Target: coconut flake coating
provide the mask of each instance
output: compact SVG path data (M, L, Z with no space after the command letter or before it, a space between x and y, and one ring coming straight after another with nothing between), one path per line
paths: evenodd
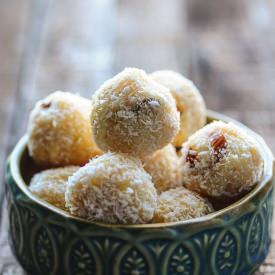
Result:
M31 192L39 197L44 200L55 206L64 210L66 209L65 204L65 197L66 185L69 177L73 175L79 168L78 166L67 166L67 167L51 169L45 170L39 173L35 174L31 180L29 188Z
M38 165L50 166L83 165L88 162L90 158L100 153L100 151L93 141L90 124L90 120L91 102L87 99L71 93L58 91L51 94L47 97L36 104L30 115L28 126L28 136L29 134L28 147L30 155Z
M105 82L94 95L92 101L92 110L91 119L93 135L97 145L104 151L109 151L128 153L135 156L142 157L148 155L170 143L177 133L179 129L179 114L177 111L175 101L167 89L150 79L143 70L132 68L127 68L113 78Z
M157 205L157 195L156 190L151 180L151 177L143 168L140 160L134 158L124 154L110 153L105 154L93 159L70 178L67 187L65 197L67 206L72 214L78 216L94 221L112 224L142 224L151 220Z
M204 100L196 86L191 81L180 74L173 71L165 70L161 70L150 74L150 77L157 82L162 85L169 89L174 98L176 102L177 108L180 113L180 129L173 141L173 144L178 147L181 147L184 141L186 141L189 136L199 129L205 125L206 121L206 109Z
M191 136L183 146L182 151L183 179L184 184L188 189L196 191L204 196L217 197L221 196L230 197L236 196L250 190L261 179L263 171L263 160L257 142L242 129L231 123L225 123L220 121L216 121L206 126Z
M170 144L161 149L157 151L150 156L145 158L143 162L144 164L144 168L152 177L153 182L158 192L159 193L178 186L182 185L182 181L181 164L180 160L173 145Z
M160 194L158 201L158 206L153 219L153 222L159 223L164 222L176 222L190 219L203 216L208 214L214 211L213 207L208 201L197 194L183 187L176 187L178 188L171 189Z

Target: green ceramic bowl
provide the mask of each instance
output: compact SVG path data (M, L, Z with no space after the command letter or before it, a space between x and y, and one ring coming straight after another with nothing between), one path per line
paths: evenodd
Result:
M273 206L273 157L263 139L250 130L246 128L259 142L265 162L263 179L253 190L240 200L223 209L209 215L191 220L173 223L122 226L118 225L109 225L89 222L71 215L43 201L31 194L28 188L29 179L35 170L27 151L27 136L23 137L16 146L8 161L6 176L6 187L8 202L10 243L15 256L24 269L30 274L64 274L69 275L92 274L141 275L182 274L187 275L204 274L233 274L244 275L251 274L263 261L267 255L271 239L272 214ZM227 121L233 121L226 117L209 111L209 121L216 119Z

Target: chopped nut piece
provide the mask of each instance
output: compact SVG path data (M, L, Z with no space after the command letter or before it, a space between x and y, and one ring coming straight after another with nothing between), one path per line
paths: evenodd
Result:
M42 108L46 108L45 109L50 107L51 106L51 102L50 101L48 102L43 102L41 105Z
M218 163L223 156L224 156L225 152L225 151L227 144L226 140L223 134L219 133L215 133L212 137L211 145L213 148L214 149L215 163Z
M194 168L195 166L195 161L198 161L198 156L197 152L193 150L190 148L188 151L188 152L186 156L186 162L188 162L190 167L190 168Z
M211 146L214 148L215 151L220 151L218 150L225 149L227 145L227 144L226 140L223 134L219 133L217 133L212 136Z

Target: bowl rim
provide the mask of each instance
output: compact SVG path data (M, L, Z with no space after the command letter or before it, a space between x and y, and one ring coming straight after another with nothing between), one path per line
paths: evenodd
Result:
M204 216L183 221L162 223L142 224L127 225L121 224L108 224L90 221L80 217L74 216L67 212L54 206L35 195L29 190L28 186L24 181L20 171L20 165L23 154L27 146L28 134L24 135L19 141L14 148L8 159L11 175L16 184L27 197L41 206L60 215L64 218L80 221L92 225L96 225L101 227L114 228L131 228L135 229L156 228L165 228L185 225L189 225L197 223L208 222L221 216L243 205L259 193L273 177L273 165L274 159L271 151L265 142L264 139L249 128L240 122L225 115L209 110L207 110L207 118L213 120L220 120L226 122L231 122L239 126L244 129L256 139L259 145L263 149L262 153L264 160L264 164L263 179L247 194L239 200L224 208Z

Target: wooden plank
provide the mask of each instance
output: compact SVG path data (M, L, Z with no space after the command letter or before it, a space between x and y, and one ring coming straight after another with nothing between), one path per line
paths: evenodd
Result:
M6 144L7 149L2 154L5 159L18 138L18 132L22 126L22 119L25 114L25 101L28 96L28 92L32 84L32 81L35 74L36 65L35 61L38 54L41 30L43 20L46 6L42 1L32 1L26 8L28 13L26 15L25 22L21 22L23 30L16 30L18 34L26 32L26 34L20 46L22 53L20 60L17 60L18 68L17 79L13 79L14 91L6 90L8 96L4 97L10 101L8 105L9 107L8 114L10 118L6 121L11 125L8 125L7 129L2 128L8 136ZM3 202L3 188L0 191L0 207ZM27 20L27 16L29 16L29 20Z
M12 79L14 87L9 87L6 94L13 95L9 97L4 97L10 100L10 109L7 111L10 117L8 123L10 124L6 130L9 138L8 138L6 143L7 149L3 153L4 157L8 151L10 151L18 136L18 129L22 122L21 118L25 111L24 107L28 92L31 88L35 73L37 56L39 55L39 48L43 24L47 8L46 2L40 1L25 2L19 1L11 1L15 4L6 11L6 15L10 20L14 20L14 11L16 10L20 11L17 24L17 27L11 35L18 40L17 36L21 37L20 42L17 46L21 52L21 59L17 58L16 63L20 65L15 70L17 75ZM8 243L7 230L7 224L8 220L5 203L1 200L1 210L0 247L0 274L24 274L11 253ZM4 29L3 33L9 33L10 29ZM8 3L8 1L4 1L3 3ZM24 33L24 37L20 36ZM14 70L12 67L8 69ZM4 130L1 125L1 130Z
M15 99L16 96L17 82L20 72L20 65L23 49L25 29L30 9L30 1L10 0L12 1L0 1L0 58L1 62L0 71L1 95L0 106L0 127L1 131L0 142L0 173L2 176L4 172L3 170L10 139L10 125L13 118L12 113L18 105L18 103ZM7 244L7 232L6 227L2 226L7 222L2 223L1 220L6 221L8 220L5 214L2 218L0 213L0 274L8 274L11 270L11 274L20 274L20 268L14 267L13 269L14 259L11 255L9 247ZM0 189L0 205L2 205L3 195L3 182L1 182ZM15 10L21 11L15 17L14 14Z
M20 61L19 62L17 79L14 79L15 91L6 91L10 94L13 95L10 100L10 106L13 107L9 109L10 120L8 121L10 125L7 131L8 137L6 146L7 148L3 154L6 159L6 154L9 154L18 139L20 131L24 123L24 119L26 115L26 111L25 107L28 99L28 94L32 87L35 75L37 64L37 56L39 55L40 43L43 32L43 23L45 20L45 15L47 10L47 6L50 1L46 2L42 0L37 1L33 1L29 3L28 12L25 24L22 24L23 30L17 30L20 35L21 32L25 34L22 45L20 47L22 54ZM0 189L0 207L3 202L3 193ZM13 7L16 9L19 7Z
M48 10L50 3L50 1L37 0L39 1L32 1L31 6L29 18L25 33L26 33L23 48L23 54L22 59L20 65L20 72L17 85L18 85L15 98L15 102L21 102L16 106L16 110L13 114L10 133L10 138L9 149L11 150L20 137L23 133L23 128L26 128L26 122L28 114L26 113L28 104L31 99L30 95L32 94L33 90L39 63L39 60L43 38L45 33L44 29L46 24L46 18Z
M118 10L118 19L117 36L115 48L115 71L117 72L126 67L136 67L144 69L149 72L161 69L172 69L184 72L186 71L188 60L188 52L187 43L188 43L185 20L185 1L175 0L173 2L162 0L144 0L134 1L120 0Z
M112 0L108 1L82 1L76 2L72 0L68 1L63 0L54 2L51 8L51 14L49 18L49 24L43 46L39 68L32 98L35 101L41 97L46 95L57 89L77 92L86 97L91 97L92 93L101 83L112 75L113 68L112 64L113 36L115 24L113 22L115 17L114 8L115 1Z
M10 1L2 1L0 4L0 58L1 62L0 71L1 94L0 107L0 127L1 131L0 140L0 174L2 178L4 171L4 163L6 159L7 148L10 137L10 125L12 118L12 113L15 102L14 101L17 80L19 72L19 63L22 52L22 47L24 30L24 26L26 23L28 12L29 1L25 1L25 3L21 3L21 1L15 0ZM3 196L3 184L0 184L0 206ZM20 12L15 19L13 15L15 9L20 9Z

